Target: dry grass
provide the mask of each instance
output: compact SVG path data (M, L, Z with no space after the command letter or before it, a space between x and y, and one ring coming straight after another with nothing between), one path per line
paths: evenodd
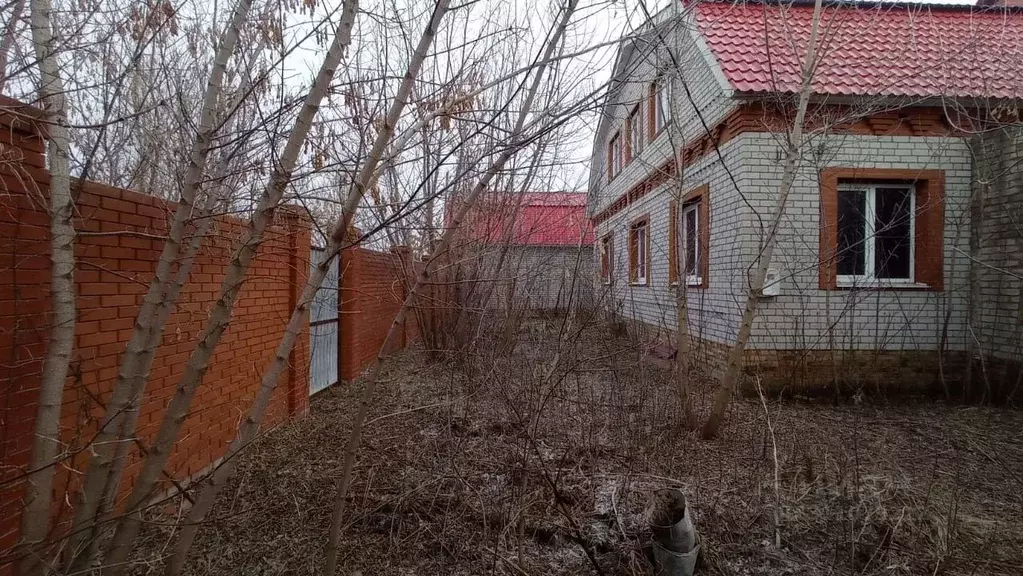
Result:
M1007 410L927 404L838 406L767 402L778 448L779 494L774 491L775 464L763 406L756 398L734 401L720 440L706 443L680 427L669 373L642 359L642 344L593 326L576 334L557 323L531 322L525 325L513 354L503 342L481 342L474 354L456 363L428 363L420 353L408 352L393 362L376 399L347 508L342 553L344 574L594 574L594 561L604 574L649 574L641 509L654 489L679 486L689 498L704 545L702 574L1023 574L1023 414ZM329 389L314 399L310 417L270 433L246 454L238 476L217 502L214 520L200 532L189 569L191 574L314 574L321 564L331 501L359 387ZM136 573L156 572L173 532L166 516L148 530ZM696 402L706 404L712 390L709 384L695 383ZM774 546L776 515L782 546Z

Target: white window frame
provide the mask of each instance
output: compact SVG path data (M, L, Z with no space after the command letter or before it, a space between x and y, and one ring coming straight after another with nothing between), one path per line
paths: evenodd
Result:
M610 178L613 179L621 173L623 162L622 163L623 143L621 131L615 133L611 140L611 155Z
M636 258L635 267L635 278L631 283L637 286L646 285L648 280L647 260L647 245L649 241L649 219L630 226L630 245L633 241L633 235L635 235L635 243L636 247L634 253ZM633 269L630 265L630 277Z
M636 159L643 151L645 142L643 126L641 105L637 104L630 113L627 121L629 128L630 161Z
M607 275L601 278L604 285L608 285L612 284L614 277L614 238L612 234L608 234L601 238L601 244L600 248L601 254L601 272L603 276L603 265L606 257L607 267Z
M654 82L654 134L659 134L671 121L671 109L670 105L671 87L670 80L667 75L662 74L657 77Z
M679 276L685 275L687 286L698 286L702 285L702 278L699 273L701 264L700 259L700 215L699 211L700 205L700 201L695 201L690 203L683 205L680 217L681 224L679 227L681 234L681 272ZM694 236L696 245L695 248L696 260L694 268L697 273L691 275L687 273L688 268L686 260L688 236L689 237L687 228L688 224L687 213L695 213L695 232Z
M910 184L886 183L861 184L845 183L838 186L838 195L844 192L861 191L865 193L864 213L864 275L837 275L836 279L838 287L867 287L880 286L927 287L915 281L916 201L915 186ZM909 192L910 204L910 217L909 236L910 240L909 261L909 278L875 278L876 257L875 248L876 197L878 188L901 189Z

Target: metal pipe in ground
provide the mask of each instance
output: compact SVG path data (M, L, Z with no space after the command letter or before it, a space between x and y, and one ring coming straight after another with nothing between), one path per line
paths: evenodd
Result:
M680 491L675 489L662 489L654 492L645 511L645 517L653 536L653 551L656 576L691 576L694 572L700 549L697 535L686 499Z

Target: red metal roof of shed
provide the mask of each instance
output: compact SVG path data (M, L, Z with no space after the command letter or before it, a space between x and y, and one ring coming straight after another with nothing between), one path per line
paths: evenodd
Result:
M820 29L818 65L813 82L813 92L825 95L935 97L1021 98L1023 89L1023 12L993 8L957 7L892 4L825 6ZM703 2L695 6L696 24L729 83L740 92L798 92L800 84L800 71L809 39L813 12L813 4L731 3Z
M502 243L508 241L514 245L543 246L572 246L593 244L593 227L586 214L586 193L558 192L553 193L532 193L502 196L484 204L470 216L468 228L473 240L489 243Z

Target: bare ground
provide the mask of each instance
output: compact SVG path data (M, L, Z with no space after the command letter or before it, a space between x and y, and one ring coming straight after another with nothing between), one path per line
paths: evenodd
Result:
M739 398L733 403L719 441L703 441L681 428L670 373L643 358L643 344L597 325L580 331L553 321L526 323L512 354L506 342L482 340L475 353L458 361L427 361L422 352L408 351L391 361L374 403L346 509L342 548L342 573L353 574L651 574L642 510L654 489L678 486L688 496L702 541L701 574L1023 574L1023 413L1002 409L950 406L935 403L830 405L784 402ZM200 531L188 570L190 574L316 574L321 566L333 494L360 386L331 388L313 399L311 416L268 433L244 455L238 476L219 498L212 521ZM174 536L174 517L165 509L150 525L137 556L136 574L158 573ZM707 406L713 386L700 381L693 385L701 411Z

